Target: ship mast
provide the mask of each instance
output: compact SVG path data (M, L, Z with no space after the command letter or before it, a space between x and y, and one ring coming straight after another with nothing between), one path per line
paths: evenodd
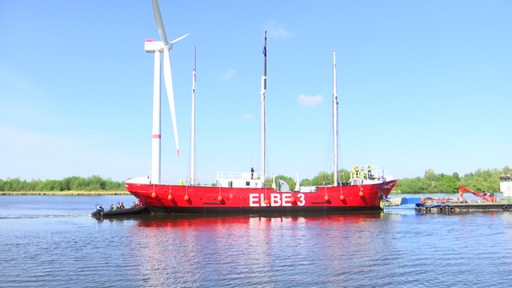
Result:
M194 47L194 65L192 75L192 96L191 129L191 138L190 147L191 151L190 160L190 180L189 178L190 185L195 185L196 183L195 168L195 95L196 89L195 91L196 75L196 47Z
M336 53L337 52L333 51L333 136L334 142L333 146L334 152L333 156L334 160L334 186L338 186L339 181L338 180L338 101L337 92L336 77L337 79L336 72Z
M262 187L264 187L265 177L265 118L265 97L266 93L267 71L267 31L265 31L264 46L263 50L264 60L264 70L263 75L261 79L261 117L260 122L261 120L260 129L261 129L260 134L260 150L261 148L260 155L260 178L262 182Z

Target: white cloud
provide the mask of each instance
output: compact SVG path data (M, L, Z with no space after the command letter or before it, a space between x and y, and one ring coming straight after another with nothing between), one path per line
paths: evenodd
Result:
M282 25L278 23L273 21L269 21L263 25L264 29L264 30L268 31L268 37L274 38L277 39L284 39L288 38L293 37L293 34L285 29Z
M322 95L310 96L302 94L298 96L298 101L300 105L305 106L315 106L323 102L323 97Z
M235 69L231 69L229 70L222 75L222 79L225 80L229 80L235 76L236 75L236 71Z
M241 119L247 121L251 121L255 119L254 115L253 115L249 113L246 113L242 115Z

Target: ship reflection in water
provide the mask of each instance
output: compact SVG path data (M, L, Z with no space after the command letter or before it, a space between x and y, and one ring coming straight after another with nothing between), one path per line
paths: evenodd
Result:
M149 218L137 220L137 224L132 227L132 241L134 257L140 266L140 277L151 281L148 286L159 286L167 282L177 286L208 286L210 282L220 286L258 285L266 287L289 281L297 281L308 286L322 286L325 282L326 274L337 279L329 279L327 283L345 281L343 278L364 273L378 257L374 251L385 249L376 238L374 225L381 221L381 213L334 215L323 216L253 217L249 216L178 218Z
M129 245L132 252L133 264L139 269L136 278L145 280L147 286L205 287L213 285L219 287L238 287L245 286L270 287L274 286L291 287L405 287L421 281L426 286L441 284L456 287L462 282L475 287L484 282L492 286L502 286L512 280L512 243L512 233L507 229L512 223L509 213L495 214L474 214L454 217L438 215L423 216L389 213L371 213L318 216L254 217L247 216L182 218L155 218L139 219L129 229ZM494 267L474 278L472 272L483 267Z

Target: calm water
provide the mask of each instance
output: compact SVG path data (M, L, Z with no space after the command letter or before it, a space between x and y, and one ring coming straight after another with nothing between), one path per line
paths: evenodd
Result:
M461 287L509 287L512 280L512 213L508 212L461 215L417 215L411 210L361 215L340 215L308 217L250 217L246 216L203 218L162 218L152 217L98 222L89 216L98 202L105 206L120 201L132 203L134 198L126 196L91 197L21 196L0 196L0 287L289 287L424 287L428 286Z

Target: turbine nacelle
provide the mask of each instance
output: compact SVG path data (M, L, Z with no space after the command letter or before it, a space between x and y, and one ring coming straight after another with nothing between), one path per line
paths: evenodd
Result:
M145 40L144 44L144 48L145 52L151 53L154 52L161 52L165 49L169 49L168 50L172 49L173 44L185 38L191 34L189 33L177 38L166 44L162 41L154 41L153 39L149 39Z
M154 41L150 39L144 42L144 50L149 53L160 52L164 50L166 46L162 41Z

